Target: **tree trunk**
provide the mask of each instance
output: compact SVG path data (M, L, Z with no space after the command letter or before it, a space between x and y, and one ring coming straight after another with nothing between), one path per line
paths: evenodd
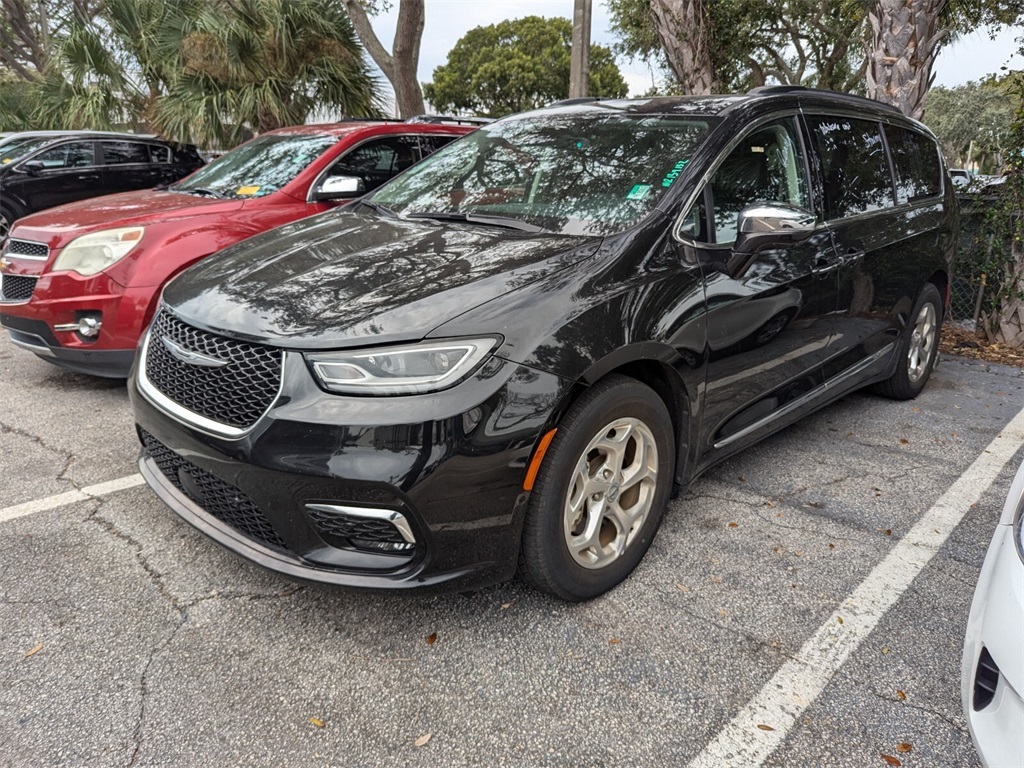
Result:
M1006 267L1006 274L1003 284L1005 297L991 315L983 314L981 324L990 343L999 343L1015 349L1024 349L1024 300L1020 297L1024 296L1024 246L1015 239L1012 248L1012 258Z
M926 97L933 80L932 68L936 57L949 32L940 25L940 16L950 0L877 0L868 14L871 29L867 48L867 95L871 98L897 107L904 114L920 120L924 111Z
M426 112L417 73L421 40L425 21L424 0L400 0L397 24L392 54L386 50L374 32L367 13L360 0L341 0L362 43L371 57L391 84L395 93L395 107L399 117L408 118Z
M708 19L703 0L650 0L656 31L673 72L681 84L685 95L705 95L713 93L717 85L714 67L711 57Z

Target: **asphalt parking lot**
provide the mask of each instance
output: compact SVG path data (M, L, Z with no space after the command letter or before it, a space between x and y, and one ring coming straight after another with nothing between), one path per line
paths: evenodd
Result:
M438 597L344 591L292 584L222 550L180 521L135 477L137 445L124 385L64 372L10 346L0 341L0 760L4 766L641 766L887 766L978 766L960 707L960 650L974 583L1021 451L1024 371L947 357L918 401L902 404L856 393L715 469L673 502L657 540L636 573L621 587L586 605L566 605L512 583L472 593Z

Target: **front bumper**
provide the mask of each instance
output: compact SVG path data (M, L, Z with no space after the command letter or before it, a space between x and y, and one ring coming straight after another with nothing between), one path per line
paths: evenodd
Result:
M138 340L144 328L149 306L157 289L150 287L140 289L123 287L104 273L86 278L71 273L60 272L41 274L28 301L0 303L0 323L7 329L13 343L35 353L43 359L73 370L98 376L126 378L134 358ZM58 329L75 325L84 316L94 317L100 324L99 335L86 339L75 331Z
M989 547L979 578L968 621L962 667L962 703L975 745L984 765L991 768L1007 766L1024 766L1024 624L1024 566L1015 547L1013 526L999 525Z
M299 353L285 356L285 391L249 433L236 439L215 436L183 422L150 402L132 376L129 388L144 449L139 464L144 477L160 498L191 525L243 558L292 578L349 587L470 589L509 579L515 573L527 494L522 487L527 463L569 386L558 377L497 359L468 380L448 391L418 396L370 398L333 395L319 390ZM325 531L311 512L312 505L395 511L406 522L415 546L400 552L372 551ZM241 521L225 503L249 510Z

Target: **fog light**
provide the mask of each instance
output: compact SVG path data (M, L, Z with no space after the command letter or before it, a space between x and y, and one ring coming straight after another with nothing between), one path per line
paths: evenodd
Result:
M383 552L406 552L412 550L416 545L406 542L398 542L376 541L361 539L351 539L352 544L361 549L378 551Z
M91 338L99 334L102 322L94 317L84 317L78 322L77 331L82 337Z

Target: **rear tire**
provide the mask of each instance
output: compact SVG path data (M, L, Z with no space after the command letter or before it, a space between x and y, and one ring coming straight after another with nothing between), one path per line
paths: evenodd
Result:
M6 239L10 229L16 219L12 211L6 206L0 204L0 244Z
M935 285L929 283L924 286L911 314L908 324L901 335L898 367L890 378L875 385L875 390L883 396L899 400L913 399L923 390L934 367L938 355L939 337L943 314L942 300Z
M542 462L526 512L519 567L520 577L537 588L571 602L589 600L615 587L633 571L649 547L658 528L674 484L675 442L670 413L661 398L645 384L616 374L587 389L565 416Z

